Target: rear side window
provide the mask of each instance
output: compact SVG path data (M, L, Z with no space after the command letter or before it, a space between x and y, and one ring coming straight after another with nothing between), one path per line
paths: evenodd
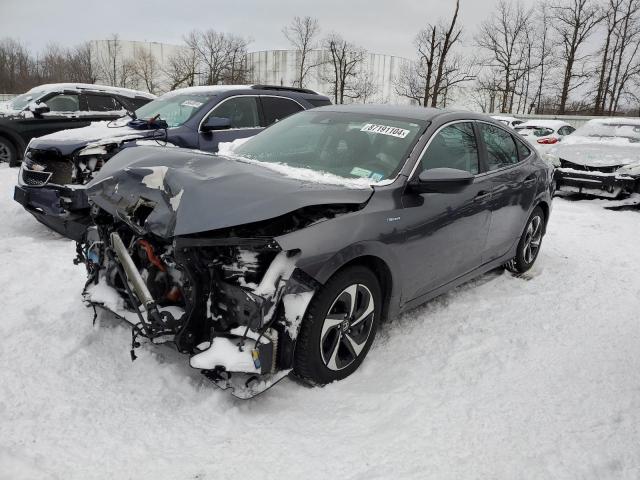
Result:
M467 171L473 174L477 174L479 170L479 160L477 143L473 127L471 122L463 122L450 125L444 128L437 133L431 141L421 160L421 171L437 168L453 168Z
M258 112L257 98L252 96L241 96L228 99L217 106L212 112L210 116L228 118L231 122L231 128L256 128L260 127L260 122Z
M277 97L266 97L261 97L261 99L265 120L265 125L267 126L302 110L304 109L297 103L290 99Z
M85 94L87 101L88 106L88 110L94 112L105 112L118 111L124 108L112 97L104 95Z
M318 107L331 105L331 101L328 99L306 99L307 101L315 107Z
M495 170L517 164L519 160L518 148L514 139L509 133L494 125L483 123L479 123L480 133L482 139L486 146L487 152L488 170Z

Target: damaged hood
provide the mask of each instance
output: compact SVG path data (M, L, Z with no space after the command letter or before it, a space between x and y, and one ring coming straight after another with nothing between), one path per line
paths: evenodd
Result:
M578 138L566 139L548 152L550 154L572 163L589 167L613 167L640 163L640 143L630 143L628 140L619 138L603 139L595 139L588 137L580 137Z
M121 119L114 122L93 122L90 126L74 129L70 129L57 132L37 138L33 139L30 144L30 148L43 150L52 149L56 149L64 156L70 155L76 150L89 144L104 145L122 142L120 141L147 137L153 134L153 131L139 130L128 127L125 123L123 126ZM131 119L127 118L126 123Z
M230 158L195 151L156 147L136 147L124 150L112 158L86 187L89 199L110 214L123 220L136 229L166 238L237 226L270 219L310 206L328 205L363 204L371 197L374 188L348 188L344 186L319 183L288 177L267 167Z

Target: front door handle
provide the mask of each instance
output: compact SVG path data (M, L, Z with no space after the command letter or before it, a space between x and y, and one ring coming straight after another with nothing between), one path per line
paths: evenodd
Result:
M536 178L533 176L531 176L524 180L523 184L526 186L532 185L532 184L536 182Z
M490 191L482 190L478 192L474 199L474 201L479 202L483 201L488 198L491 194L491 192Z

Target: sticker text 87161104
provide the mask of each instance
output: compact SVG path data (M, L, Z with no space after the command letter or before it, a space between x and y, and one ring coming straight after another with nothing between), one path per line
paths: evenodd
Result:
M399 138L405 138L411 131L404 129L396 127L376 124L370 124L368 123L363 126L360 131L365 132L387 135Z

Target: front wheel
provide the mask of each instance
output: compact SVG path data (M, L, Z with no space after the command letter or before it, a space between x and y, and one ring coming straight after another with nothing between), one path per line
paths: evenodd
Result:
M545 218L544 213L540 207L536 207L533 211L529 218L517 247L516 256L511 261L506 264L506 268L513 273L521 274L529 270L533 265L539 253L543 236L544 228L544 222Z
M16 149L12 143L4 137L0 137L0 162L8 162L10 167L14 167L19 166Z
M377 278L369 269L359 266L354 266L345 269L329 280L315 295L307 309L295 347L294 370L297 376L312 383L321 385L345 378L354 372L364 359L373 342L382 310L382 293Z

